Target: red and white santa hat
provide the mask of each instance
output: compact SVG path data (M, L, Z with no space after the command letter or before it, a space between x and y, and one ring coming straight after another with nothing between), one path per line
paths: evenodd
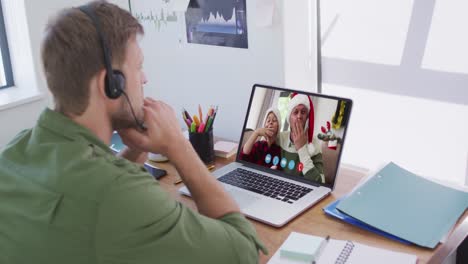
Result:
M277 134L275 140L277 142L279 142L278 138L279 134L278 132L280 131L281 127L281 117L280 113L278 109L274 107L270 107L266 112L265 116L263 120L262 127L264 127L268 116L271 112L272 113L276 116L278 124L278 129Z
M292 93L291 95L291 99L289 102L288 106L287 119L289 123L289 118L292 111L295 107L302 104L306 107L309 113L308 114L308 119L306 122L306 127L308 127L308 148L311 155L315 152L315 148L312 144L314 127L314 107L310 97L304 94Z

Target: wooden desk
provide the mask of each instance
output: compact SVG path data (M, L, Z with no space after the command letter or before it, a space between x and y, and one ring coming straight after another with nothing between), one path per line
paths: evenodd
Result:
M255 227L260 238L264 243L268 249L270 254L268 256L260 255L260 263L266 263L272 256L292 231L300 232L324 237L328 235L335 239L350 240L376 247L417 255L420 263L442 263L444 259L454 252L461 243L467 237L468 231L468 211L463 215L456 228L449 238L447 242L433 250L428 249L416 246L408 246L383 237L327 216L323 213L322 208L333 201L349 192L365 175L363 172L359 172L349 169L340 169L335 190L326 198L281 228L277 228L252 220L251 221ZM170 163L157 163L156 165L168 171L168 175L160 179L161 185L170 193L173 198L182 202L191 208L196 210L196 207L192 199L179 194L177 190L184 185L181 183L174 186L174 181L179 177L177 172ZM217 169L234 160L221 159L217 158L216 163L216 169Z

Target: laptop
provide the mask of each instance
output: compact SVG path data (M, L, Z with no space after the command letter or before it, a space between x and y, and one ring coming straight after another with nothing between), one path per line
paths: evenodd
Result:
M352 103L350 99L343 98L256 84L252 90L235 161L213 172L213 176L217 178L238 204L242 213L248 217L276 227L281 227L331 193L335 185L340 157L342 152L351 111ZM269 137L259 137L252 139L253 131L258 129L271 131ZM190 196L190 191L185 187L181 187L178 192ZM297 136L302 126L304 131L302 141Z

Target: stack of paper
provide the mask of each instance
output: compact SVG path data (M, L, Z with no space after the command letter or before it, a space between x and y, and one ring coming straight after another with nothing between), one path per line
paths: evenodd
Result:
M235 154L237 150L238 144L236 143L225 141L217 141L214 145L215 155L219 157L226 158L228 158Z
M459 190L442 185L414 174L392 163L390 163L349 195L336 204L336 208L347 217L355 220L359 224L384 232L393 237L425 247L434 248L451 229L468 206L468 192Z

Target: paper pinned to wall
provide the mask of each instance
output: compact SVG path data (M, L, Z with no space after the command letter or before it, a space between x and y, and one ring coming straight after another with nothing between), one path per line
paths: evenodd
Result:
M259 27L268 27L272 25L273 23L273 18L275 7L275 0L256 0L256 10L257 14L255 15L256 19L256 26Z
M189 2L189 0L172 0L171 2L172 6L172 10L176 12L183 12L187 11L188 6Z

